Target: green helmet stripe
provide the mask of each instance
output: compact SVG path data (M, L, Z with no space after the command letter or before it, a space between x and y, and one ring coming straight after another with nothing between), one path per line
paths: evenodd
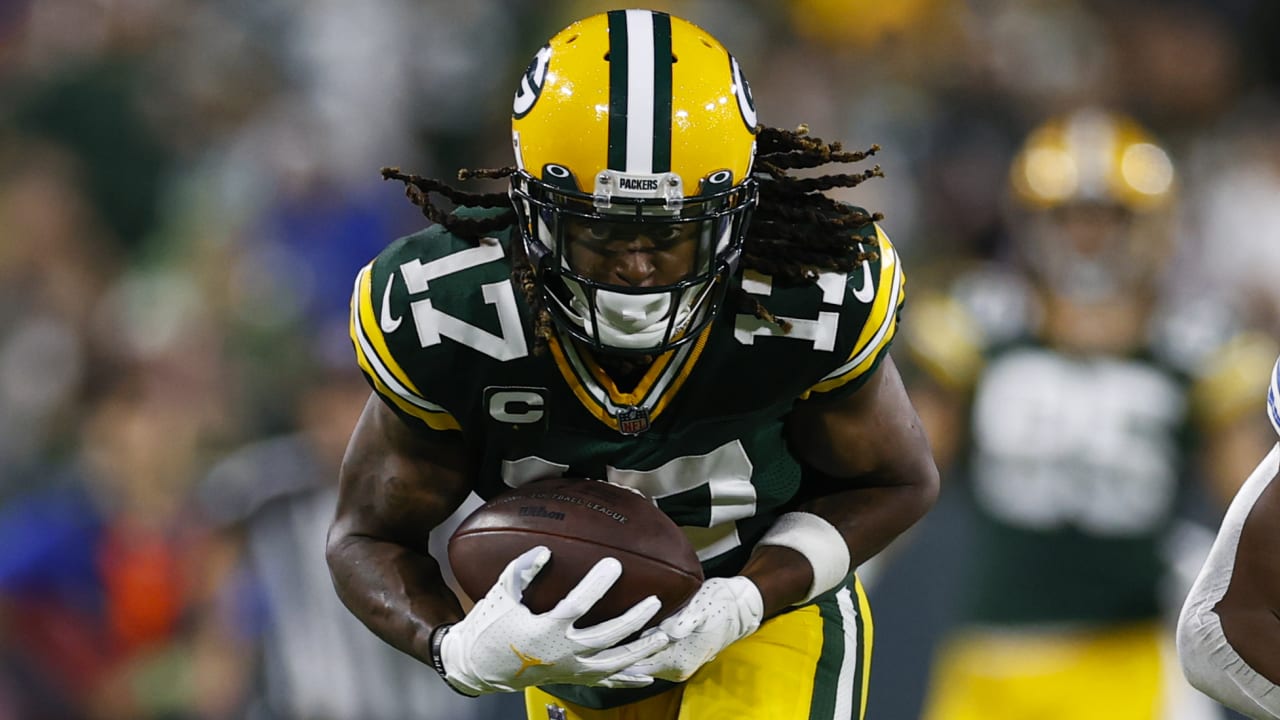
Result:
M664 13L653 13L654 76L653 89L653 143L652 172L657 173L669 172L671 168L671 150L673 95L673 60L670 16Z
M607 165L608 169L621 171L625 169L627 150L628 59L628 43L626 11L608 11L610 76L609 80L609 119ZM589 188L593 180L585 178L583 180Z

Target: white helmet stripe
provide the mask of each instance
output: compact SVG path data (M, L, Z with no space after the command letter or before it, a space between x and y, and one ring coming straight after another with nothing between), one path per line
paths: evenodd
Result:
M652 173L654 122L654 37L653 12L646 10L626 10L628 81L627 94L626 173Z

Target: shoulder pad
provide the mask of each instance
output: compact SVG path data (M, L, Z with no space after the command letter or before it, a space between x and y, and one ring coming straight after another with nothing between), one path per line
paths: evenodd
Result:
M510 279L511 268L503 240L488 238L474 244L456 237L437 227L396 241L358 273L352 295L350 329L358 363L374 390L395 410L436 430L460 430L455 406L465 401L464 383L459 383L458 367L474 368L484 357L500 362L527 356L528 347L520 305ZM449 383L439 383L441 377L452 378Z
M1023 338L1034 331L1039 321L1040 309L1030 285L1024 276L995 264L984 263L965 269L952 277L949 292L926 293L916 299L909 313L908 329L905 337L910 360L922 371L942 386L957 391L968 391L976 380L992 348Z
M1148 334L1151 350L1157 358L1188 376L1201 375L1214 364L1216 353L1243 332L1236 313L1229 303L1217 298L1197 297L1161 303L1148 325Z
M960 273L952 282L951 295L972 319L975 333L970 337L982 351L1023 337L1035 331L1041 320L1041 309L1031 285L1023 275L995 263L982 263Z
M944 387L958 391L968 390L976 380L984 362L983 350L984 342L982 327L969 308L954 297L940 293L927 293L915 298L908 314L909 319L903 336L910 361L919 369Z
M1269 377L1268 398L1268 415L1274 423L1276 419L1273 400L1276 366L1273 361L1280 349L1272 338L1256 331L1237 334L1226 342L1216 346L1191 376L1194 408L1198 421L1208 427L1221 427L1243 418L1256 417L1260 386L1259 378Z
M812 285L775 287L770 276L750 270L743 272L741 288L749 296L760 301L788 329L748 314L738 314L734 335L741 344L754 345L760 337L778 338L760 344L774 349L775 362L784 362L797 373L805 373L806 387L799 396L856 388L882 358L896 333L898 314L905 300L905 278L899 256L889 239L877 225L874 229L876 243L867 243L867 249L876 253L850 273L822 272Z

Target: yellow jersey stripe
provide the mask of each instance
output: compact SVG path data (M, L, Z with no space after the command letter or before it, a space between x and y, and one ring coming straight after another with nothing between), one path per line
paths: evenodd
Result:
M593 416L608 426L616 430L618 426L617 420L608 414L603 405L594 397L590 393L583 382L579 380L571 365L561 344L558 334L552 333L548 340L548 345L556 365L570 388L581 403Z
M352 299L349 323L349 330L359 365L374 385L376 391L406 413L423 421L430 427L437 430L460 429L460 425L454 417L441 406L429 402L404 386L386 366L378 355L374 343L368 336L360 317L363 301L367 296L369 267L365 267L357 277ZM386 344L382 341L382 349L386 353Z
M692 351L679 370L677 375L669 387L663 390L651 414L651 418L657 418L678 392L690 374L705 347L711 331L710 323L693 343Z
M632 406L645 408L651 421L655 420L671 401L687 379L706 345L712 326L708 325L692 343L666 353L657 360L633 393L618 393L614 384L589 354L578 352L558 333L552 335L548 344L556 365L565 381L584 407L595 417L613 429L618 429L618 423L614 415L621 406Z
M618 391L615 383L589 354L579 354L584 365L596 381L608 394L610 399L614 404L623 405L639 405L644 401L645 397L664 372L677 352L673 350L659 356L645 373L633 392L625 393Z
M419 419L435 430L461 430L460 424L452 415L446 412L430 412L407 402L382 383L369 365L367 359L362 353L358 352L357 359L360 366L372 381L378 394L388 400L405 413Z
M877 226L877 232L880 239L881 271L873 307L849 361L828 375L801 396L806 399L811 392L828 392L864 374L875 361L881 349L893 339L897 329L897 312L905 299L905 282L901 266L896 253L888 239Z
M870 603L860 579L855 574L854 581L854 589L856 594L857 610L863 621L863 645L857 650L861 653L862 691L860 701L860 709L859 718L865 718L869 691L874 639L874 629Z
M357 279L357 292L359 312L359 325L380 359L396 380L415 395L421 397L421 393L391 355L380 327L373 307L372 280L372 262L362 269Z
M870 313L851 354L849 360L853 360L877 339L886 320L901 302L898 298L898 278L900 274L900 265L895 248L880 228L876 226L881 263L876 296ZM887 288L893 289L890 293L882 292Z

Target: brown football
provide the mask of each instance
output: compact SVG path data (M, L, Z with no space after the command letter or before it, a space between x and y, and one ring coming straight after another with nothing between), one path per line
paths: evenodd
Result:
M662 608L648 626L654 625L680 608L702 584L704 574L693 547L681 529L647 497L632 489L601 481L572 478L552 478L526 484L489 500L466 518L448 541L448 557L459 586L473 600L480 600L493 585L508 562L529 549L542 544L551 550L551 559L530 584L521 600L536 614L551 610L585 575L600 558L614 557L621 563L623 574L610 590L576 625L582 628L617 616L651 594L662 600Z

